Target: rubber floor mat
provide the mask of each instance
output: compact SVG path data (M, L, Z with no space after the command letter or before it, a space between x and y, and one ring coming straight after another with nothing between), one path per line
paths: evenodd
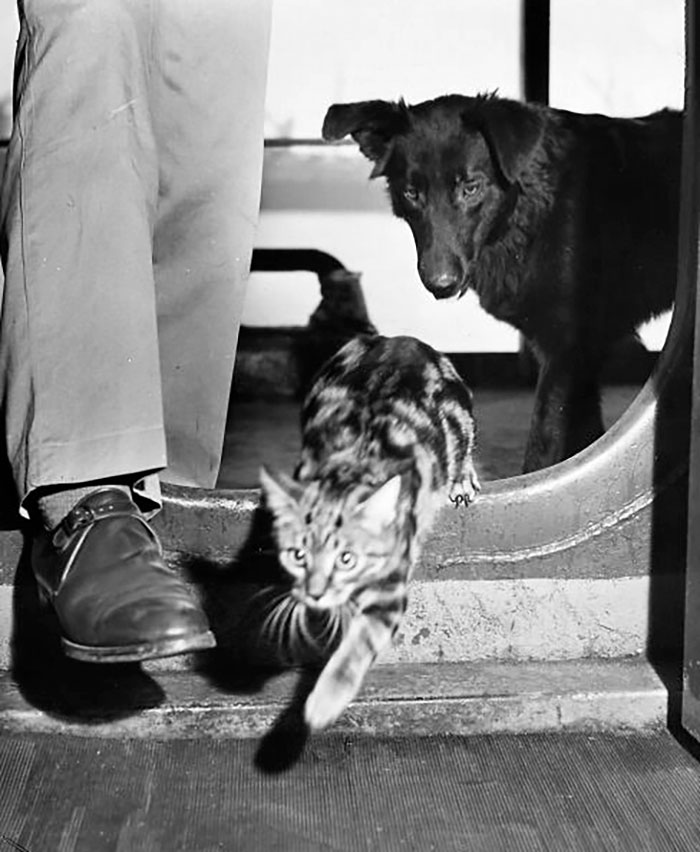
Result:
M548 735L378 739L328 736L308 741L297 760L282 772L260 764L260 744L250 740L121 741L65 736L7 736L0 740L0 851L57 852L162 852L228 850L315 852L337 850L495 852L584 851L689 852L700 849L700 765L670 734L647 735Z

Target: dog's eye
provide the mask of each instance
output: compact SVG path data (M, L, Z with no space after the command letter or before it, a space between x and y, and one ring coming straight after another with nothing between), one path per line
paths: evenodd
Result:
M408 185L403 189L403 194L404 198L412 204L417 204L420 198L418 190L412 185Z
M458 191L462 198L467 201L472 201L476 199L481 195L483 188L483 181L478 178L475 179L459 181L458 186Z

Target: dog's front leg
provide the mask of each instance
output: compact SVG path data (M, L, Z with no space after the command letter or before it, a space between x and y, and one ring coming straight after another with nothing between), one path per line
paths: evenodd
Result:
M598 359L592 358L583 359L576 353L568 351L553 357L542 357L535 395L534 406L523 469L528 472L550 466L575 454L596 440L604 431L600 402L599 376L600 366Z

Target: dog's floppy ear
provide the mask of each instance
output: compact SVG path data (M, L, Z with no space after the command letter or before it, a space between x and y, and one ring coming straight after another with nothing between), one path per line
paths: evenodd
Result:
M403 101L391 102L380 100L372 100L342 104L334 104L328 109L323 123L322 136L326 141L336 141L350 134L357 143L362 153L375 164L370 177L374 178L382 175L391 154L394 137L408 125L408 109Z
M481 129L503 175L509 183L514 183L526 169L540 142L544 131L544 121L540 112L534 107L515 101L489 98L483 105Z

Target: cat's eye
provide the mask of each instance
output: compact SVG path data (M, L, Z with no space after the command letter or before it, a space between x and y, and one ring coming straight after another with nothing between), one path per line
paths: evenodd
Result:
M296 565L301 566L306 565L306 550L303 548L293 548L288 551L290 558Z
M356 565L357 561L357 557L353 552L349 551L343 551L339 556L337 560L338 565L342 568L347 570L352 568Z

